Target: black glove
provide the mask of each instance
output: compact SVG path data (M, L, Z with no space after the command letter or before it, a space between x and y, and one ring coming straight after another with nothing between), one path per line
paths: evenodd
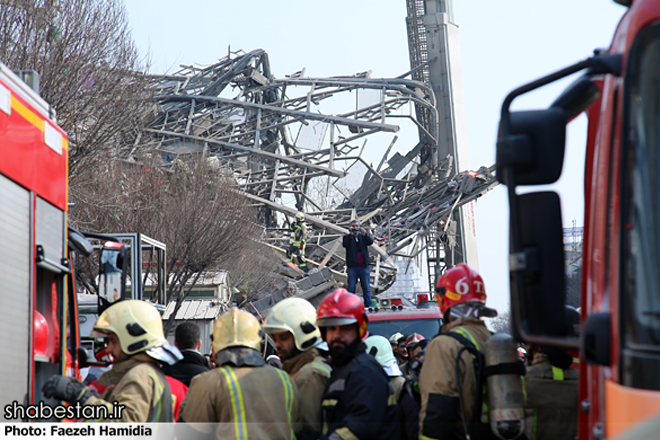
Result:
M50 398L52 397L58 400L63 400L69 403L79 402L83 403L92 395L91 391L81 382L76 378L58 375L54 375L42 386L42 391L45 397Z

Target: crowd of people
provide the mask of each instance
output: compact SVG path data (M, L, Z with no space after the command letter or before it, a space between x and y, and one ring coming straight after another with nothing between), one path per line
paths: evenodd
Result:
M302 298L287 298L276 304L262 322L248 312L234 308L219 316L214 323L210 360L200 353L200 331L194 323L186 322L177 325L173 346L165 339L160 313L146 302L129 300L117 302L103 312L94 327L94 335L107 338L109 351L113 357L113 367L88 384L71 377L54 375L42 389L45 397L85 405L125 405L120 419L101 421L204 423L216 423L215 438L359 440L374 439L495 439L489 424L488 398L479 378L482 371L475 360L491 336L482 318L496 316L496 312L486 306L485 286L479 274L463 263L447 271L436 285L436 297L443 316L443 327L431 340L419 334L370 335L363 299L341 287L324 298L317 308ZM528 346L528 368L525 380L525 431L518 439L575 439L577 428L577 372L571 368L574 358L570 353L548 347ZM265 334L272 340L277 354L265 357L263 347ZM362 236L357 224L355 233Z

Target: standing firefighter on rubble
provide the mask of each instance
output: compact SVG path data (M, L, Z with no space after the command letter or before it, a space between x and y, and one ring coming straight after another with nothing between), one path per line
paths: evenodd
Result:
M273 339L279 357L283 362L282 369L289 374L298 387L301 399L301 426L297 436L298 440L317 439L322 430L321 404L324 390L331 373L331 368L319 354L316 345L322 342L321 332L316 325L316 310L313 305L303 298L287 298L277 303L269 313L263 325L264 331Z
M107 386L101 398L96 396L83 384L75 378L56 375L50 378L43 387L43 392L46 397L53 397L73 404L77 402L86 405L100 405L108 407L108 413L112 414L112 401L124 406L120 418L102 420L106 422L173 422L173 399L168 382L158 366L162 362L172 364L183 358L177 348L168 344L164 336L161 315L155 307L145 302L136 300L127 300L115 303L103 312L94 326L92 336L108 338L108 352L113 356L113 368L100 376L98 380L99 385Z
M261 326L256 318L248 312L233 307L230 311L218 317L214 324L212 349L218 368L194 377L181 409L178 421L196 424L212 424L217 439L241 438L283 440L291 440L297 427L300 399L297 387L286 372L267 365L260 351L263 334ZM200 425L205 428L210 425Z
M289 261L296 263L302 270L306 272L308 271L307 262L305 256L305 252L307 236L307 229L305 223L304 224L305 216L301 211L296 214L296 219L290 224L289 228L291 232L291 239L292 241L289 247L288 254Z

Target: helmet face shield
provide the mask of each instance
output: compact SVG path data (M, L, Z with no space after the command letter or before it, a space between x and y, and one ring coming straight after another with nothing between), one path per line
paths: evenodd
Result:
M402 376L403 374L398 365L397 361L393 358L393 359L389 360L382 364L381 364L387 375L391 377L396 376Z
M319 327L343 326L357 323L357 319L353 318L343 318L340 317L336 318L326 318L318 319L317 323Z

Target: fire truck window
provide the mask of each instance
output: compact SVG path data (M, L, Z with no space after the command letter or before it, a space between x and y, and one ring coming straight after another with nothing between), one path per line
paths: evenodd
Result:
M626 94L624 132L622 187L622 214L621 218L622 242L622 282L623 314L622 329L626 346L660 351L660 261L660 133L660 25L653 25L640 34L631 51L627 73L628 81Z
M370 321L368 325L369 333L373 335L380 335L388 338L392 335L398 332L407 335L414 333L420 333L428 339L432 338L439 333L440 325L440 320L436 319L409 319L407 320L398 320Z

